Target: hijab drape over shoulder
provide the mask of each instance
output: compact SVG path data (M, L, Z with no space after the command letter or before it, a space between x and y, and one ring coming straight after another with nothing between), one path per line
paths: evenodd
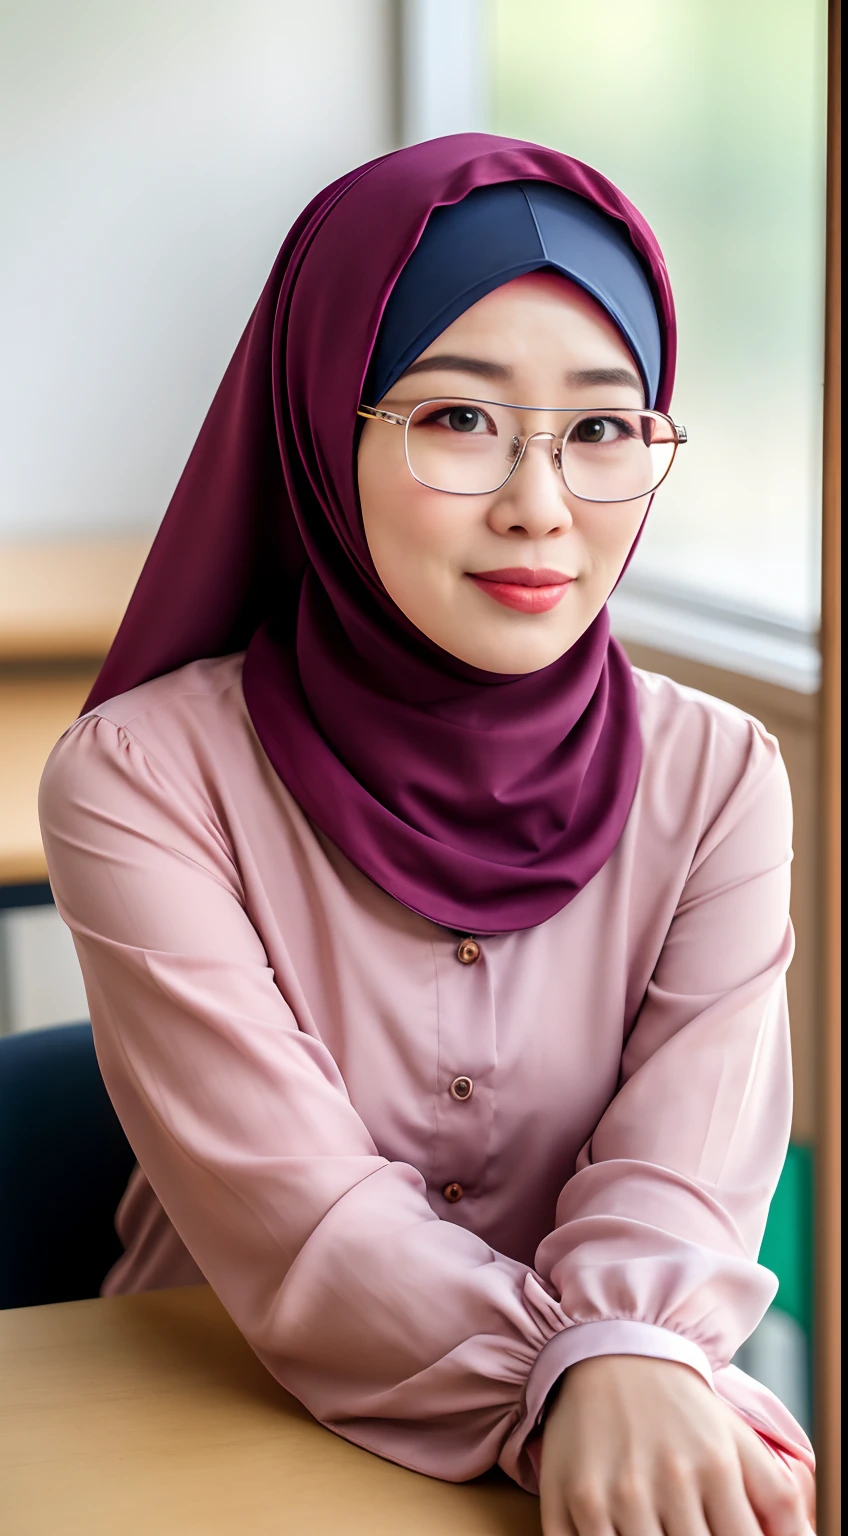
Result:
M405 905L445 926L482 935L538 925L567 904L600 869L620 838L638 782L641 745L630 664L610 635L606 609L561 659L527 676L500 675L471 668L431 642L398 610L376 575L365 538L356 489L357 410L367 378L409 365L391 352L392 294L436 211L460 203L477 189L518 182L530 188L528 207L537 202L538 255L520 270L549 266L568 272L608 307L640 365L650 401L667 410L674 373L675 327L670 289L660 249L639 213L604 177L572 158L527 143L474 134L435 140L387 155L340 178L311 201L290 232L209 411L86 708L199 658L246 650L242 685L251 720L269 760L304 812L365 874ZM552 197L534 198L533 183L564 190L602 242L567 254L544 224ZM437 323L436 334L488 288L484 286ZM433 339L424 315L417 341L419 351ZM443 272L435 286L451 309Z

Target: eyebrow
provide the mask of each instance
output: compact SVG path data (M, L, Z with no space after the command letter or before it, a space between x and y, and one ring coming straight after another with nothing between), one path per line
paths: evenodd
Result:
M513 376L513 370L505 365L481 359L454 354L439 354L413 362L405 371L404 378L420 373L438 371L462 372L479 377L501 382L509 381ZM568 372L565 376L566 383L573 387L606 385L630 387L643 394L643 383L635 372L623 367L611 368L591 368Z
M570 385L578 386L603 385L616 385L634 388L642 394L644 386L638 375L628 368L593 368L569 372L566 376L566 382Z
M494 380L503 381L512 378L512 370L504 365L479 359L452 354L443 354L417 360L405 370L403 377L430 371L459 371Z

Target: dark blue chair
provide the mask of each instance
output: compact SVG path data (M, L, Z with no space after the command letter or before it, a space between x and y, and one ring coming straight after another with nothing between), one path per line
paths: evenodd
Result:
M95 1297L107 1272L123 1250L113 1226L115 1211L136 1161L103 1085L89 1022L0 1037L0 1309Z

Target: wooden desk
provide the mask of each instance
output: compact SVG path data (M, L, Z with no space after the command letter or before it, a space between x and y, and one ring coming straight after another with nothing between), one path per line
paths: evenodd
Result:
M10 1536L224 1536L540 1536L539 1504L498 1472L464 1485L448 1484L404 1470L345 1441L318 1425L263 1369L206 1286L144 1295L0 1312L0 1531Z

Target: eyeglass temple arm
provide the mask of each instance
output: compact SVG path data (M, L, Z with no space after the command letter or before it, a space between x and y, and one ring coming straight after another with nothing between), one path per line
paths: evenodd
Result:
M389 424L406 425L408 418L376 408L365 406L360 406L357 411L357 415L365 418L388 422Z

